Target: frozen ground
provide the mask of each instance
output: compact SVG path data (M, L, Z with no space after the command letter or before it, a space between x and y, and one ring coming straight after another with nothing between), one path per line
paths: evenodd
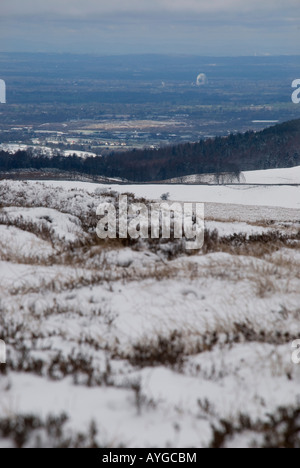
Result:
M101 198L116 204L117 193L109 191L107 186L78 183L1 181L0 188L0 338L7 342L8 363L0 366L0 446L175 447L204 447L299 446L300 367L291 362L292 342L300 337L300 218L297 200L285 198L286 192L277 191L280 208L275 207L274 191L271 206L246 206L251 192L260 205L267 205L264 194L249 190L244 199L242 189L235 198L232 191L207 193L205 243L201 251L188 255L180 241L162 242L145 241L141 242L100 241L95 234L97 219L95 212ZM198 187L127 186L110 188L155 198L168 191L175 200L198 200Z

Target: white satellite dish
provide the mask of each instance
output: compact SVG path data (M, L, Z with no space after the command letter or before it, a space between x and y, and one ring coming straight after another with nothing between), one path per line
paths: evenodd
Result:
M200 73L197 77L196 84L198 86L203 86L208 83L208 81L207 77L204 73Z
M6 85L4 80L0 80L0 103L5 104L6 102Z

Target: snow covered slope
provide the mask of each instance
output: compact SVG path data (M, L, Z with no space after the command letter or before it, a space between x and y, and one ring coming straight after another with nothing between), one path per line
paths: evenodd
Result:
M300 367L291 362L293 340L300 338L299 310L300 298L300 227L299 210L292 209L219 204L207 206L206 234L203 249L190 256L179 241L107 242L100 241L95 234L97 221L96 209L101 199L114 203L118 194L99 186L72 184L2 181L0 187L0 336L7 344L7 365L0 364L0 447L164 447L168 448L221 446L228 447L299 446L299 425ZM140 186L138 190L150 189L153 196L162 192L161 187Z
M300 166L295 167L283 169L274 169L270 170L258 171L242 172L245 179L245 183L250 184L300 184Z
M248 184L300 184L300 166L297 167L278 169L251 171L244 171L238 176L229 173L215 174L195 174L171 179L166 182L173 184L203 184L220 185L245 183Z
M169 193L170 200L189 202L201 202L210 203L233 204L252 206L268 206L300 209L300 187L286 186L277 186L231 185L225 186L195 185L119 185L115 184L111 185L105 185L81 182L65 181L50 181L45 183L49 186L79 189L80 188L92 193L96 190L106 189L126 193L126 192L133 193L138 197L145 197L149 199L159 199L163 193Z

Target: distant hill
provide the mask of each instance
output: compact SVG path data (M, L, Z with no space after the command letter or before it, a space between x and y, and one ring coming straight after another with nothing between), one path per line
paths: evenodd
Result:
M196 143L167 147L156 150L149 150L137 151L109 156L107 176L113 176L125 177L130 180L143 181L163 180L182 177L194 174L214 174L229 173L238 174L242 171L292 167L300 165L300 120L295 120L268 128L260 132L248 132L244 134L231 135L227 137L219 137Z
M192 175L215 174L217 179L225 173L233 175L235 179L239 179L241 171L250 171L300 166L300 119L273 126L257 133L251 131L244 134L238 134L204 140L199 142L166 147L154 150L135 150L125 153L116 153L104 156L83 159L75 155L67 158L62 156L49 157L33 154L27 151L18 151L14 156L4 152L0 152L0 171L6 171L18 169L56 169L64 171L83 173L92 176L100 176L108 178L120 178L135 182L150 182L181 178Z

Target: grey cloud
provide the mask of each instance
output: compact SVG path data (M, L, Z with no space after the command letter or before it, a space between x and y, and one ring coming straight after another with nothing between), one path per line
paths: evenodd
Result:
M268 52L275 54L290 54L299 53L299 19L300 13L299 0L69 0L0 0L0 44L2 50L29 51L51 51L117 53L166 52L195 53L201 55L229 55L236 54L245 55Z
M13 17L41 15L53 15L57 17L61 16L72 18L87 18L96 15L104 15L114 13L132 13L139 14L156 13L157 15L166 13L171 14L183 13L190 14L199 14L231 12L240 14L252 12L252 13L265 12L283 11L290 12L299 7L299 0L188 0L112 0L108 1L98 0L52 0L48 1L34 0L1 0L0 11L2 17Z

